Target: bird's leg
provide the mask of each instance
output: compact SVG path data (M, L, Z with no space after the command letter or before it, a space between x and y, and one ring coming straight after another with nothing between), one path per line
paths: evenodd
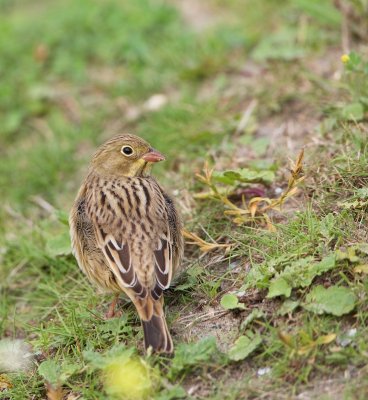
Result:
M115 294L114 298L109 307L108 310L105 315L106 319L115 318L113 317L118 316L119 312L117 313L115 313L115 308L119 298L120 294Z

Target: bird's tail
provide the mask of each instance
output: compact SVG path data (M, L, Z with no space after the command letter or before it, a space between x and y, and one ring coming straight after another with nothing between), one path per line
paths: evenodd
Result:
M145 348L147 349L151 346L154 352L167 353L173 353L173 344L171 336L167 327L165 317L163 314L160 316L153 314L150 320L142 320L144 335Z
M153 351L159 353L173 353L173 344L171 336L169 332L165 318L163 307L163 299L162 295L159 299L154 300L151 296L146 296L144 299L136 298L134 302L142 323L144 334L144 341L146 350L151 346Z

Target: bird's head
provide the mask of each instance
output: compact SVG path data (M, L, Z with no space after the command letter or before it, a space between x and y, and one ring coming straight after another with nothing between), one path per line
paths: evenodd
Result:
M128 134L122 134L114 137L103 144L96 152L92 160L91 166L95 172L105 176L125 176L129 177L140 176L148 176L153 163L165 160L165 158L161 153L154 149L144 140L134 135Z

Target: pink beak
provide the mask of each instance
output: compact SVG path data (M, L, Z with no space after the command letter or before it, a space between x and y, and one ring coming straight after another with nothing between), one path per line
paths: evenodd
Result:
M165 158L161 153L156 150L152 148L150 148L150 150L145 154L141 157L141 158L147 162L151 162L153 163L163 161L165 160Z

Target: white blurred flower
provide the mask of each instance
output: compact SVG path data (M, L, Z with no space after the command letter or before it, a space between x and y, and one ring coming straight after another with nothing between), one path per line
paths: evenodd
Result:
M32 365L33 355L30 346L21 340L2 339L0 342L0 373L5 372L14 372L25 371L29 369Z

